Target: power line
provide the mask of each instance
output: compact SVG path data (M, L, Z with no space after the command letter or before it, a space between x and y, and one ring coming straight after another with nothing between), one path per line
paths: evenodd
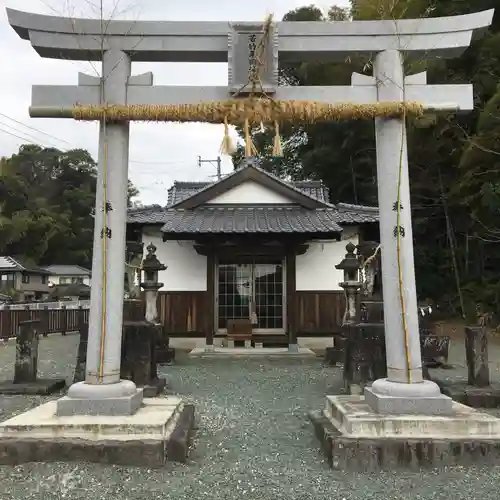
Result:
M6 123L0 121L0 125L4 127L6 127L11 130L15 133L19 133L23 135L23 137L24 137L31 142L39 142L39 139L35 136L34 135L21 130ZM51 144L50 143L50 147L56 147ZM3 130L7 133L8 131Z
M35 131L46 136L67 144L69 145L71 144L67 141L42 131L41 130L31 126L27 125L20 121L15 119L8 115L0 112L0 116L2 116L10 120L27 128Z
M27 142L32 143L34 142L42 146L60 149L51 144L46 144L35 136L9 124L0 122L0 124L14 131L15 132L10 132L7 130L0 128L0 132L7 134ZM1 112L0 115L20 125L36 132L42 134L69 145L71 148L71 144L67 141L54 135L45 132L35 127L27 125ZM187 162L165 161L158 161L136 160L132 159L128 161L131 164L158 165L178 165L181 163L187 165ZM68 149L63 151L66 152L70 150Z
M221 180L222 176L221 167L221 158L219 155L216 160L205 160L200 157L202 156L198 156L198 165L201 169L202 164L205 163L209 163L216 168L216 175L210 177L217 177L217 180Z

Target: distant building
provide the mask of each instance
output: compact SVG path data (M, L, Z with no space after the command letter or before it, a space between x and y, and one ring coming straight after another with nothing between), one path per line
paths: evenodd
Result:
M91 278L91 271L83 267L76 265L51 265L44 268L49 274L49 286L70 285L74 285L76 284L90 286Z
M45 269L28 263L16 257L8 256L0 256L0 292L21 301L42 300L47 298L50 292L49 283L49 272Z

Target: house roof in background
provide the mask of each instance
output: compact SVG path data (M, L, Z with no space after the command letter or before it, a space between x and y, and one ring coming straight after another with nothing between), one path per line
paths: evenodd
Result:
M90 270L81 266L75 265L50 265L43 268L48 271L51 275L60 276L84 276L82 275L90 276L91 272Z
M47 275L50 273L45 269L29 263L16 257L8 256L0 256L0 271L16 271L29 273L34 274Z

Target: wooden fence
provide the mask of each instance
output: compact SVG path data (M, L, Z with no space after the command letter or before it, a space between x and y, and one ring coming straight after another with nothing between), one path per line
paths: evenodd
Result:
M27 308L23 310L0 310L0 339L6 339L16 337L19 322L30 320L39 320L39 333L45 335L56 333L64 334L79 331L79 321L88 322L89 314L89 309L81 307L78 309L68 309L62 307L58 309L43 309L35 310ZM139 320L144 318L144 303L141 301L125 301L124 306L124 320Z

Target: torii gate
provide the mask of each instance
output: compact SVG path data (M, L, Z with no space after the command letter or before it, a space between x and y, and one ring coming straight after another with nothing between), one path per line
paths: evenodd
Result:
M119 21L106 22L106 35L101 35L101 20L77 19L38 15L7 9L8 21L22 39L27 39L42 57L76 60L103 60L103 79L79 73L78 86L33 86L31 117L74 117L74 105L158 105L198 103L202 101L222 101L235 94L249 94L245 88L255 55L255 46L263 36L263 23ZM492 23L493 9L473 14L442 18L389 21L316 22L283 22L272 25L261 75L262 91L279 101L302 100L333 104L349 103L371 105L384 101L396 103L416 101L426 109L473 110L472 85L426 85L426 73L404 76L402 57L449 58L458 56L469 46L474 34L478 34ZM376 411L386 412L385 401L388 395L399 412L412 413L420 402L426 404L427 411L445 413L451 410L451 401L444 397L434 383L422 380L421 359L415 281L408 166L404 118L400 116L378 116L376 122L377 169L383 275L385 331L387 354L388 378L374 383L366 399ZM119 380L121 347L129 138L129 121L102 122L100 131L91 302L86 381L72 386L68 393L69 398L93 400L133 397L136 388ZM339 61L354 53L374 55L374 77L353 74L351 86L297 87L277 87L278 61ZM200 87L154 86L152 73L131 76L131 63L137 61L164 62L229 62L229 87ZM107 279L103 280L102 266L106 269ZM107 178L112 179L104 191Z

